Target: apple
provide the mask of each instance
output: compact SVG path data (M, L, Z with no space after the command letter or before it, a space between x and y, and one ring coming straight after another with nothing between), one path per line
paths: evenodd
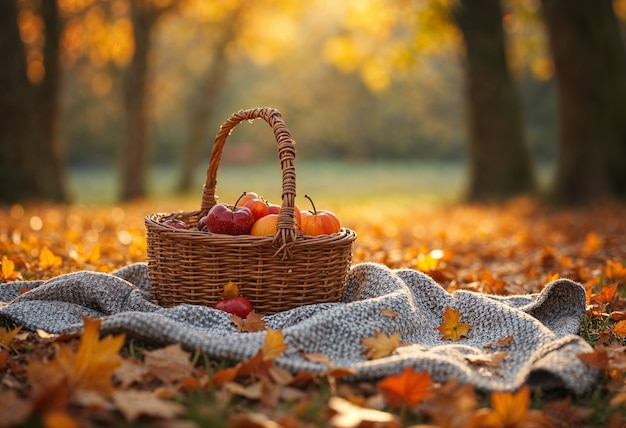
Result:
M257 193L253 192L244 192L239 201L239 203L243 206L247 202L250 200L257 199L262 199Z
M207 231L207 214L199 219L198 224L197 226L199 231Z
M278 214L269 214L257 220L252 227L249 235L259 236L276 235L277 231Z
M335 214L326 210L316 210L315 206L311 198L307 194L305 196L311 203L313 210L306 210L301 212L302 217L301 222L302 228L305 235L317 235L337 233L341 230L340 222Z
M184 230L188 230L188 226L182 221L177 219L171 218L164 221L163 224L169 227L176 229Z
M301 213L298 207L294 203L294 210L295 224L297 225L298 229L300 229L301 221ZM269 208L270 210L270 214L279 214L280 212L281 206L276 204L268 203Z
M218 301L214 306L215 309L221 310L238 316L243 319L245 319L249 313L253 311L253 307L249 300L242 296L238 296Z
M258 220L266 215L270 214L270 209L269 204L260 197L249 199L240 204L245 207L249 209L252 213L255 219Z
M233 235L243 235L249 233L255 221L252 213L248 208L237 205L241 198L245 195L245 191L234 205L222 204L217 204L210 209L207 215L206 224L208 231L213 233Z

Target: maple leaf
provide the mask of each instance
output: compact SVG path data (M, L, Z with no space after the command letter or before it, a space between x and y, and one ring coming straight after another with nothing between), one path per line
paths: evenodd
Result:
M435 396L424 403L420 409L430 416L431 420L431 425L440 427L453 428L458 428L465 427L467 421L471 418L479 403L472 384L466 384L460 385L458 379L451 379L437 389Z
M612 332L617 335L621 338L626 338L626 320L622 320L618 322L611 328Z
M4 255L1 262L1 267L0 271L2 278L6 281L10 281L18 279L21 279L21 274L15 271L15 265L13 261L9 259Z
M396 332L389 336L379 331L374 331L375 336L365 338L361 338L361 342L366 348L364 352L367 360L370 360L382 358L393 353L400 344L400 333Z
M550 422L542 412L535 410L530 410L530 390L527 384L515 393L504 391L496 391L491 393L491 409L482 409L476 412L468 424L467 427L496 428L504 427L513 428L538 427L546 427L551 426Z
M508 354L508 351L501 351L486 355L465 355L464 358L469 362L474 365L478 366L482 366L494 368L500 367L501 364Z
M228 299L232 298L237 297L239 296L239 292L238 287L233 281L228 281L223 290L222 297L224 299Z
M127 390L117 390L111 395L116 406L129 422L133 422L141 415L164 419L172 419L184 413L186 409L182 404L160 398L153 391Z
M590 299L592 303L598 304L603 306L607 306L611 304L615 299L618 285L618 283L615 283L603 286L601 290L597 294L592 294Z
M151 374L166 384L171 384L180 381L191 374L193 370L193 365L191 361L190 353L183 350L179 342L157 350L149 351L144 351L144 361Z
M623 264L622 261L618 261L614 262L611 260L607 260L605 267L605 275L608 279L626 281L626 268Z
M240 332L254 332L261 331L265 329L266 322L267 321L263 320L264 315L256 312L254 310L246 316L245 320L235 314L231 314L230 320L237 328Z
M446 340L459 341L462 337L468 338L468 332L473 327L469 324L459 322L460 316L460 311L447 306L443 315L444 321L437 329L443 334L442 340Z
M40 361L30 360L28 368L28 378L32 386L34 395L41 397L51 394L58 395L68 394L70 398L77 398L82 391L93 391L107 396L113 391L112 382L113 373L121 363L119 352L125 340L124 334L113 337L109 336L100 341L99 334L100 321L83 316L84 328L77 351L72 350L68 345L60 347L57 355L50 361Z
M580 353L576 355L583 363L589 367L598 369L603 370L608 370L610 366L610 360L608 354L605 350L600 350L587 353Z
M9 331L4 327L0 327L0 347L9 349L13 341L22 328L22 325Z
M434 396L432 390L433 382L428 372L422 372L416 373L413 367L411 366L404 369L402 373L395 375L389 375L376 384L381 393L385 402L391 407L396 408L401 408L403 407L412 408L423 401Z
M59 267L62 263L61 257L55 255L48 247L44 247L40 252L39 257L39 266L44 269L55 268Z
M264 343L262 348L263 358L264 361L272 361L279 357L289 346L284 342L284 336L282 330L276 330L268 329L265 336Z

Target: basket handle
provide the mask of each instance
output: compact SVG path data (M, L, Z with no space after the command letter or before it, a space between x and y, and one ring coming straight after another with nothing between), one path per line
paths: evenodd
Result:
M278 110L267 107L254 108L256 109L241 110L231 115L220 127L214 141L202 194L201 211L208 212L217 202L216 192L217 178L217 171L220 163L224 145L233 128L243 121L252 121L260 118L265 120L272 127L278 147L278 155L282 172L282 202L277 224L277 232L273 242L279 246L277 253L282 253L283 258L289 257L291 249L295 243L297 234L296 226L294 224L294 211L296 191L296 176L294 163L295 155L295 142L292 138L289 130L284 122L281 114Z

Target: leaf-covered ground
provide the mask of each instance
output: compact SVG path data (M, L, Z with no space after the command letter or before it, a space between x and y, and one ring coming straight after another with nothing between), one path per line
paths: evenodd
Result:
M519 427L542 426L624 426L626 412L626 205L605 204L573 210L555 210L524 199L499 206L415 206L406 205L335 207L344 224L358 233L353 262L374 261L396 268L409 267L425 271L448 290L465 289L498 294L535 293L553 278L568 277L583 284L588 294L588 313L579 333L595 348L595 352L579 356L585 363L603 370L598 386L582 396L572 396L562 391L530 391L525 388L513 393L478 394L471 385L434 384L428 374L409 370L373 383L354 384L341 381L347 370L334 366L321 355L309 355L310 360L329 364L323 377L304 373L295 376L272 364L286 347L280 331L268 333L265 345L254 358L236 365L226 361L213 361L200 354L187 352L178 346L159 347L122 336L98 337L99 321L86 318L83 336L54 336L42 331L29 332L0 319L0 426L145 426L194 427L198 426L285 427L327 426L348 427L432 425L446 427L498 426ZM38 206L0 208L0 282L43 279L83 269L107 272L147 259L143 216L156 210L148 202L117 207ZM400 338L381 334L362 340L367 358L377 358L394 352ZM463 337L463 329L452 312L440 329L453 340ZM158 210L173 211L176 200ZM261 320L254 319L255 328L264 328Z

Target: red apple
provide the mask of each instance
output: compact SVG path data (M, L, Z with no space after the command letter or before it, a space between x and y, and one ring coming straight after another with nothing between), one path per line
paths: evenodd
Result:
M205 215L199 219L198 224L197 226L199 231L207 231L207 216Z
M241 235L248 234L254 223L254 217L251 211L247 207L237 206L240 197L234 205L222 204L217 204L210 209L207 215L206 225L209 232L221 234L236 235Z
M263 198L258 197L258 198L249 199L241 205L249 209L250 209L255 219L258 220L266 215L270 214L270 208L267 202L262 199Z
M238 296L227 299L218 301L214 306L215 309L221 310L238 316L244 320L250 312L252 312L253 308L249 300L242 296Z
M312 211L307 210L301 212L302 218L302 228L305 235L317 235L337 233L341 230L340 222L334 213L326 210L316 210L315 206L311 198L307 195L304 196L311 202L313 209Z
M188 226L182 221L177 219L171 218L164 221L163 224L167 226L175 229L188 230Z

